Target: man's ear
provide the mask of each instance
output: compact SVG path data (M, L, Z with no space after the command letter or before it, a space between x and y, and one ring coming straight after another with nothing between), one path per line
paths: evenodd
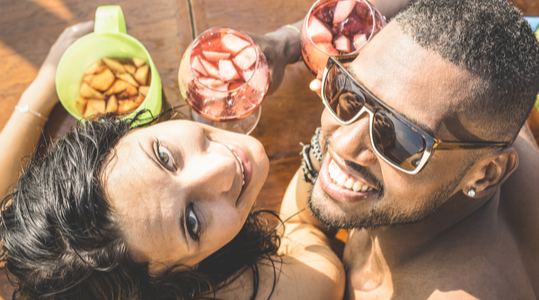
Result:
M517 169L519 162L519 155L513 147L508 147L497 153L497 156L488 156L488 158L482 160L472 168L469 182L464 185L463 189L463 193L469 197L476 198L480 198L488 195L492 193L506 181L513 172ZM473 193L469 191L473 189Z

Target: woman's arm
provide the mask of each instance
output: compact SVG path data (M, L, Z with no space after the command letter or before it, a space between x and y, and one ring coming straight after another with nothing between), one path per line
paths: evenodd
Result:
M58 99L56 96L55 87L56 68L61 57L67 48L77 39L93 30L93 21L82 23L66 28L51 48L43 64L40 69L36 78L23 93L17 105L22 108L27 108L43 117L39 117L29 112L14 111L0 134L0 196L3 198L12 191L15 183L26 166L22 162L23 158L31 155L39 141L46 121Z

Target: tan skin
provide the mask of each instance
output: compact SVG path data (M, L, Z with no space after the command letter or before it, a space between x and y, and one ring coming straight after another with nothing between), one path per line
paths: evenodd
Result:
M230 133L189 121L171 121L145 128L131 131L115 147L115 155L111 155L103 173L103 183L117 223L124 235L130 254L135 261L150 264L150 272L159 275L167 268L178 264L196 268L197 264L234 238L242 226L267 176L269 164L268 159L260 143L252 137ZM339 259L329 246L330 241L320 230L309 224L292 221L287 223L279 253L271 258L276 262L277 279L273 293L274 299L342 299L344 291L344 270ZM19 175L21 158L31 154L39 139L44 122L32 115L14 112L0 135L0 144L5 148L0 159L1 191L10 192ZM67 28L52 47L36 79L21 97L20 104L27 104L34 110L47 117L58 100L54 95L54 79L58 62L65 50L78 38L93 30L93 22L86 22ZM248 270L229 286L217 292L217 297L223 299L249 299L252 294L252 274ZM268 299L274 285L274 269L267 263L259 266L260 282L257 299ZM232 151L240 156L245 167L249 160L252 179L242 188L243 174L238 160ZM295 201L284 201L281 207L286 208L280 216L284 219L298 211ZM190 233L198 233L196 240ZM274 35L290 33L283 31ZM182 224L181 215L185 216Z
M347 274L346 299L536 299L539 292L539 265L537 255L539 251L537 186L539 153L527 134L522 133L511 147L497 151L491 150L471 167L458 182L451 194L431 216L415 224L352 231L347 241L343 260ZM458 100L463 98L460 92L472 78L464 71L415 44L392 22L367 45L349 69L376 96L398 112L433 130L437 137L446 140L458 140L442 126L441 116L452 107L448 99ZM416 211L417 201L457 174L468 151L437 151L426 167L418 175L407 175L392 168L374 154L369 141L367 115L348 126L341 125L325 110L322 116L323 137L329 140L328 154L334 159L366 166L386 188L384 197L376 202L368 197L352 204L339 201L338 195L329 195L317 182L312 195L320 197L323 207L339 217L344 217L352 211L357 214L373 208L385 206L409 212ZM350 169L345 163L338 165L355 177L362 178L362 174ZM306 188L304 183L293 182L299 197ZM319 92L320 82L315 80L310 88ZM312 217L302 214L301 219L316 224ZM472 186L477 192L473 198L466 195ZM481 136L480 129L469 126L471 132Z

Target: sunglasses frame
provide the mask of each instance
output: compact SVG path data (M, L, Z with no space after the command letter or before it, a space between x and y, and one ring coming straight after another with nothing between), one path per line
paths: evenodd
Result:
M481 149L502 147L509 147L513 142L470 142L444 141L430 135L417 126L398 114L370 92L350 74L343 64L352 62L358 55L352 56L330 56L323 74L321 89L321 98L326 108L336 120L337 120L343 125L348 125L356 121L366 111L369 115L369 129L371 145L376 154L393 167L405 173L414 175L420 172L428 162L435 150L452 150ZM421 160L414 170L409 170L402 167L385 156L384 154L380 153L374 143L373 132L374 115L378 110L382 110L396 118L411 129L421 135L425 143L425 150ZM364 104L360 111L352 118L347 121L340 118L335 111L331 108L330 103L326 98L324 88L325 87L329 71L334 66L338 67L353 84L364 93ZM370 102L373 102L377 105L373 106ZM369 97L371 101L368 101Z

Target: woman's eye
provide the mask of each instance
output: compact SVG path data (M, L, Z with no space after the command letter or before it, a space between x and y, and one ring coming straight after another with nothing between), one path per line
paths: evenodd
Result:
M192 205L190 205L188 209L186 221L186 227L188 231L190 236L196 241L198 241L200 232L200 228L198 219L195 213L194 213Z
M164 147L158 142L157 141L157 145L156 150L158 158L160 161L167 169L174 170L176 169L172 156L172 155L168 149Z

